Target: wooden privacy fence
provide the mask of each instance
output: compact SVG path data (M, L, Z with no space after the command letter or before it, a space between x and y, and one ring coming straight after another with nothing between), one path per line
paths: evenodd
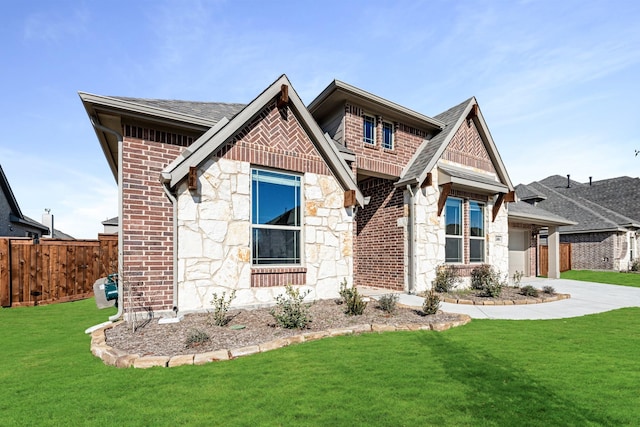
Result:
M568 271L571 270L571 243L560 243L559 249L560 257L560 272ZM548 276L548 246L542 245L538 248L540 249L539 254L539 274L542 276Z
M117 271L117 235L100 234L98 240L74 240L42 239L37 243L29 239L0 237L0 305L4 307L43 304L83 299L93 295L93 283L99 278Z

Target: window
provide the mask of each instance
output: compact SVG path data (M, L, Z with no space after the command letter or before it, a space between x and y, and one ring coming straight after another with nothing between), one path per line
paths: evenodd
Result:
M254 169L252 173L252 265L282 264L300 264L301 243L300 239L301 231L301 180L299 176Z
M383 122L382 131L383 136L382 141L382 147L386 149L392 150L394 147L394 125L391 123Z
M470 230L469 253L469 261L473 263L477 262L478 263L484 262L484 256L485 252L484 248L485 244L484 215L484 205L475 201L469 201L469 226Z
M375 145L375 118L371 116L363 115L363 141L368 144Z
M461 263L463 260L463 246L462 223L462 199L449 198L446 200L445 211L445 232L446 236L445 241L445 262L452 263Z

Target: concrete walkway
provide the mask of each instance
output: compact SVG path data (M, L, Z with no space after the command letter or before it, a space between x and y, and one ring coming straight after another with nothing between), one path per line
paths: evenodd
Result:
M504 306L464 305L460 304L441 303L441 311L466 314L473 318L486 319L510 319L514 320L535 319L554 319L574 317L609 311L624 307L640 307L640 288L561 279L550 279L528 278L522 280L521 286L529 284L539 289L547 285L553 286L558 293L567 293L571 295L569 299L545 303L535 304ZM424 298L414 295L400 293L399 303L416 308L422 307ZM372 288L360 288L363 295L375 298L390 292L387 290Z

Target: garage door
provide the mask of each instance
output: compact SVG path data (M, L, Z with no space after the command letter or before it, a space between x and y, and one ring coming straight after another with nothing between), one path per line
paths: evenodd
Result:
M508 244L509 254L509 275L511 278L516 271L522 272L526 275L529 275L527 257L527 249L529 245L528 231L522 230L509 230L509 240Z

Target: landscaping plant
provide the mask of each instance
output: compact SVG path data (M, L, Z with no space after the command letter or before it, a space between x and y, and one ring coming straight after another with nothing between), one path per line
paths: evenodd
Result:
M224 290L219 298L216 292L213 293L213 298L211 302L213 306L214 310L211 316L212 323L217 326L225 326L230 320L227 316L228 311L231 303L235 297L236 290L232 290L230 294L228 299L225 298L226 294Z
M484 264L473 269L471 273L471 287L474 289L481 290L485 296L492 297L498 297L501 293L504 285L500 278L500 276L491 265Z
M379 307L384 311L389 314L393 314L396 310L397 306L397 303L399 299L399 294L385 294L380 297L378 301Z
M362 315L365 309L366 309L367 303L359 293L355 287L348 287L347 283L345 278L341 284L339 293L343 300L346 305L346 309L345 313L349 315Z
M436 292L435 292L433 288L426 293L425 299L423 303L422 310L425 315L432 315L437 313L440 307L440 299Z
M520 286L521 280L524 275L524 272L520 271L515 271L512 278L513 278L513 281L514 287L519 288Z
M547 285L542 288L542 291L546 294L551 294L549 295L555 294L555 289L553 286Z
M209 341L210 337L206 332L199 329L192 329L189 333L186 339L185 343L187 348L192 348Z
M459 278L456 271L453 266L449 265L440 265L437 269L436 277L432 282L432 286L436 292L446 293L453 289L458 282L459 282Z
M299 288L295 288L291 285L286 285L285 290L286 296L281 294L276 297L276 307L269 312L275 319L278 325L284 328L291 329L304 329L311 320L309 311L311 304L303 304L303 299L311 292L308 290L301 293Z
M538 295L538 289L530 285L527 285L522 287L520 291L522 295L526 296L537 297Z

